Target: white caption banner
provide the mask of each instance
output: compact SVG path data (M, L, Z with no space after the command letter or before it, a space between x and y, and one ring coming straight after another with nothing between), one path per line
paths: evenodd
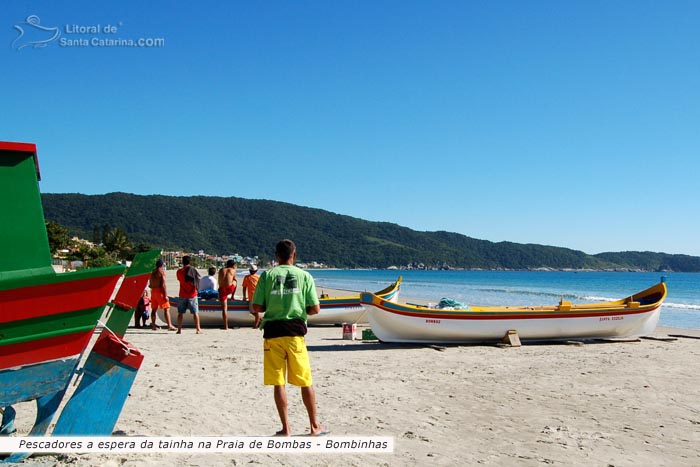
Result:
M394 441L392 437L334 437L330 436L314 437L156 437L147 436L127 437L97 437L82 436L78 437L0 437L0 452L69 453L99 453L160 452L183 453L192 452L253 453L274 452L297 453L392 453L394 449Z

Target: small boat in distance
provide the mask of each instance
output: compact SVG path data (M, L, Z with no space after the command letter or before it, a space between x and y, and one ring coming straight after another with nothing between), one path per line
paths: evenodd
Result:
M367 309L360 302L360 294L344 296L336 296L332 297L322 293L319 298L321 309L320 313L308 317L308 325L332 325L346 323L367 323ZM228 320L229 326L252 326L255 322L249 311L249 301L239 300L228 300ZM207 299L199 298L199 310L200 322L202 326L222 326L221 305L219 299ZM400 276L396 281L387 287L373 294L388 302L394 302L398 300L402 277ZM182 298L169 296L171 318L175 323L177 319L177 306ZM194 324L190 313L186 313L183 319L183 325L189 326ZM158 309L158 318L165 322L164 310Z
M557 340L638 337L651 334L658 323L661 305L667 294L667 288L663 281L645 290L617 301L580 304L563 301L554 306L471 306L460 309L444 309L388 302L371 293L361 293L361 303L369 307L369 320L372 331L381 341L411 343L464 343L500 340L510 331L516 331L521 340Z

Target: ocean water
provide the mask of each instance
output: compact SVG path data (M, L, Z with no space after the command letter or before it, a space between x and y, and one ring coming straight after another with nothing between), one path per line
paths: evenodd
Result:
M388 285L402 274L401 300L413 299L436 303L443 297L474 305L554 305L562 298L577 303L587 303L620 299L641 291L657 283L663 276L668 288L668 295L661 309L660 325L691 329L700 329L700 273L662 273L529 271L438 271L348 270L310 270L315 279L318 290L323 287L359 291L377 291Z

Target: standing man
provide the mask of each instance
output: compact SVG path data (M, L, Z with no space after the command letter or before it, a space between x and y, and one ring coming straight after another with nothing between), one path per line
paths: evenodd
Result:
M186 312L188 308L193 316L197 334L201 334L200 321L198 311L198 287L200 279L200 275L196 268L190 266L191 257L185 255L182 259L183 267L177 270L176 276L180 284L179 296L182 300L178 304L178 320L177 334L181 334L183 316Z
M152 309L151 320L151 328L154 330L158 329L156 322L157 309L163 309L164 317L169 331L176 330L172 324L170 314L170 305L166 288L165 267L162 259L158 259L154 268L150 276L149 283L151 290L151 305Z
M243 300L250 300L252 301L254 294L259 278L256 274L258 269L255 264L251 264L249 270L249 275L243 278L242 288Z
M329 432L317 422L315 394L312 384L311 370L305 340L307 315L319 314L320 307L313 279L309 273L294 266L296 258L296 245L290 240L285 239L277 243L275 253L279 266L265 271L260 276L252 302L252 313L255 318L255 327L260 326L264 332L264 385L274 385L274 399L283 428L275 434L282 436L290 436L291 432L287 412L287 400L285 386L287 382L301 388L302 399L308 414L310 425L310 435L315 436L323 435Z
M218 275L219 295L219 299L222 305L222 315L224 330L228 330L228 306L227 302L229 297L233 300L237 284L236 279L236 265L234 260L230 259L227 262L225 267L220 270Z

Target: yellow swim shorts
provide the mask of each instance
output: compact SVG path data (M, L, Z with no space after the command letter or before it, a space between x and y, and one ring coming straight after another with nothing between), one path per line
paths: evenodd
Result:
M280 386L285 385L287 381L293 385L301 387L307 387L312 385L311 370L304 337L302 336L285 336L264 340L264 385L276 385Z

